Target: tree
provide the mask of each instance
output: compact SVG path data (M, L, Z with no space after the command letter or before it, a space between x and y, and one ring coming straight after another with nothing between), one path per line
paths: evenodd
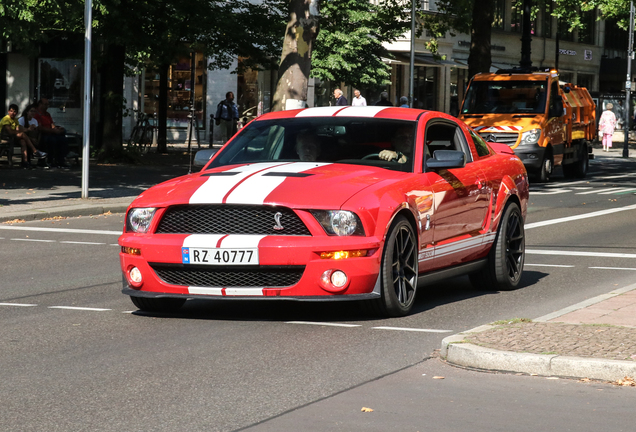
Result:
M276 26L278 17L263 5L254 4L248 0L234 0L230 2L223 0L94 0L93 5L93 40L95 67L101 71L102 107L104 136L101 153L117 152L121 147L121 111L123 106L122 79L125 71L137 67L155 66L159 69L165 68L180 55L187 54L193 49L197 49L210 59L209 68L228 67L237 56L246 57L245 65L266 64L278 49L278 41L273 35L272 26ZM9 41L26 53L36 53L38 44L44 41L54 32L84 33L84 0L4 0L0 7L0 31L4 39ZM164 112L159 127L160 151L165 151L166 121Z
M332 0L328 1L310 0L289 0L287 4L289 8L289 17L285 33L273 110L284 110L289 100L306 102L308 77L313 77L338 83L345 82L354 86L367 85L381 85L390 83L390 66L383 62L383 57L391 57L383 43L392 42L406 32L410 25L409 13L402 0L381 0L372 3L367 0ZM280 11L280 0L271 0L270 4L277 4Z
M345 82L356 87L364 85L383 85L390 84L390 66L382 59L392 57L383 44L392 42L410 30L410 10L404 7L404 2L400 0L383 0L372 3L367 0L335 0L321 3L321 31L318 35L313 54L311 76L323 80L328 80L336 83Z
M280 111L291 105L297 107L303 106L307 99L308 80L311 67L311 61L314 43L319 31L319 12L320 0L289 0L289 17L285 31L277 84L273 100L272 111Z

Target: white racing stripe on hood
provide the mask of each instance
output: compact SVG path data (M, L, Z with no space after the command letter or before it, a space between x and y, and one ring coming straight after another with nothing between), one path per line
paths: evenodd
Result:
M227 198L226 203L239 204L253 204L258 205L263 204L267 196L280 186L287 177L283 176L270 176L265 174L274 173L300 173L321 166L329 165L329 163L307 162L298 162L289 164L281 165L258 173L247 179L238 186Z
M272 167L282 165L279 161L278 163L262 163L246 165L231 169L224 172L235 172L235 175L212 175L194 192L189 201L190 204L211 204L222 203L223 199L232 188L239 182L255 172Z
M382 111L390 107L386 106L367 106L363 107L350 107L336 114L337 117L373 117Z
M339 106L332 106L330 107L318 107L308 108L298 113L295 117L328 117L332 116L337 112L342 109L347 107Z

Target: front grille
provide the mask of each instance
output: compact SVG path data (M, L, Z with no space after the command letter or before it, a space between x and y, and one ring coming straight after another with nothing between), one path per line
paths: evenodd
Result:
M288 287L296 284L301 279L305 266L299 266L288 268L277 268L269 269L261 267L253 270L228 270L226 266L224 269L210 269L175 267L156 264L150 264L156 273L164 282L174 285L206 287L220 287L224 288L241 287Z
M311 235L307 228L293 210L284 207L245 205L233 205L222 204L218 205L179 205L169 207L159 223L157 233L202 234L224 234L269 235L286 235L307 236ZM281 213L279 219L282 229L275 230L277 213Z
M517 141L519 133L509 133L501 132L497 133L489 132L484 133L480 133L480 135L485 141L500 143L505 144L509 146L513 146Z

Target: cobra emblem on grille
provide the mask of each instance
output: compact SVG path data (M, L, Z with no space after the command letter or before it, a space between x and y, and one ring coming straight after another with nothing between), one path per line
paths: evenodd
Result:
M281 221L282 214L281 212L277 212L276 214L275 212L274 218L276 223L273 228L275 230L279 231L284 229L284 228L281 224L280 219Z

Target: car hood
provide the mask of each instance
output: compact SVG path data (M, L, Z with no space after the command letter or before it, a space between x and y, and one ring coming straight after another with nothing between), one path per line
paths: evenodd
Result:
M292 208L336 209L357 193L372 185L385 180L405 178L411 174L370 166L309 162L279 163L261 163L220 167L167 181L144 192L130 205L136 207L161 207L180 204L222 204L280 205Z

